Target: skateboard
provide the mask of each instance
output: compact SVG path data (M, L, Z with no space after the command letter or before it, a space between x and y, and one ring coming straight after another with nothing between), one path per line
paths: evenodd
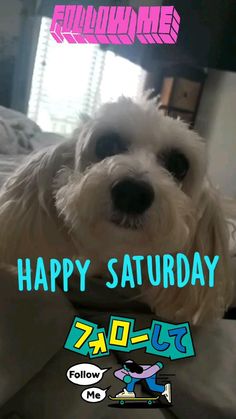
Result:
M156 401L158 400L160 396L154 397L128 397L124 398L120 397L115 397L109 396L109 399L113 401L118 401L120 405L124 405L125 403L130 401L135 402L147 402L148 405L152 405Z

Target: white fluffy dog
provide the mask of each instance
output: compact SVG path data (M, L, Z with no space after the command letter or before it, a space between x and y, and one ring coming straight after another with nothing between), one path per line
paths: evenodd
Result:
M215 287L188 286L184 288L171 287L167 289L160 287L143 289L143 297L155 313L173 321L188 321L198 323L206 319L222 316L229 303L232 289L229 268L227 228L218 198L206 178L206 147L203 140L183 123L163 115L151 101L145 99L138 104L129 99L121 98L118 102L104 105L91 120L86 121L77 132L76 138L54 147L46 149L34 156L8 180L1 192L0 201L0 261L15 264L18 257L38 258L67 257L91 258L95 274L102 274L107 261L111 256L122 260L123 254L140 255L184 252L190 259L195 251L211 256L221 255L216 271Z

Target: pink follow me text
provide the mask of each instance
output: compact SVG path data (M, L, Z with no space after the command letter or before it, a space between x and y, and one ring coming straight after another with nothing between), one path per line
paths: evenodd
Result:
M137 12L131 6L101 6L97 8L90 6L85 7L81 5L55 5L50 31L55 40L60 44L65 40L70 43L123 44L133 44L136 38L143 44L176 44L179 31L180 18L174 6L140 6Z

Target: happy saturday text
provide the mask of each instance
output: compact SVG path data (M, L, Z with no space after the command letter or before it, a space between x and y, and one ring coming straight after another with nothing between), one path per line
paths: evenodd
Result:
M125 287L133 288L141 286L148 281L152 287L162 286L164 288L175 286L182 288L188 285L197 286L195 285L214 287L215 277L215 272L219 259L218 254L211 258L207 255L201 256L199 252L195 252L190 264L187 256L181 252L174 255L166 254L162 255L132 256L125 254L123 258L122 262L116 258L109 259L107 266L107 274L104 276L105 286L110 289L115 289L116 287L127 288ZM69 292L70 281L79 281L79 291L83 292L86 291L86 282L89 281L89 269L91 265L91 259L82 260L65 258L59 259L51 259L46 263L42 257L38 257L32 264L30 258L22 259L17 259L18 283L18 287L19 291L44 291L55 292L57 287L57 281L60 281L60 286L64 292Z

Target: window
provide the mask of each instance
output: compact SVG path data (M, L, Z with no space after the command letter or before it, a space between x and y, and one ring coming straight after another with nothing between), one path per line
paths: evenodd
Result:
M28 116L41 126L42 130L57 132L65 135L69 134L77 127L81 113L91 115L102 103L115 100L123 94L130 97L138 97L143 89L146 73L142 68L119 56L110 51L102 51L98 45L86 44L70 44L66 42L58 45L50 34L51 18L42 18L38 44L34 68L30 98L28 108Z

